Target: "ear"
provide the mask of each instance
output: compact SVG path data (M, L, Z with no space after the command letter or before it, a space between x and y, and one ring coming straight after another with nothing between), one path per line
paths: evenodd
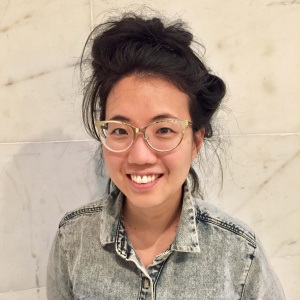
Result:
M192 160L194 160L197 156L201 148L203 142L205 130L203 127L202 129L198 131L195 133L194 142L193 152L192 156Z

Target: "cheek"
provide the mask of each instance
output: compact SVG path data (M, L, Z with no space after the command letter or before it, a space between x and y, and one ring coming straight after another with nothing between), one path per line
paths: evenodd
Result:
M103 157L105 165L106 168L109 174L109 175L113 175L113 171L118 169L122 163L124 159L123 159L121 154L117 153L114 153L106 149L103 149Z
M186 147L185 153L186 155L185 161L189 161L190 165L192 162L196 157L198 153L197 146L197 145L193 139L189 139L186 143L185 145Z
M170 165L176 166L176 169L181 170L189 170L191 164L193 160L194 149L192 143L190 142L186 142L188 143L183 144L181 148L176 151L174 151L172 158L172 163L170 159L169 164Z

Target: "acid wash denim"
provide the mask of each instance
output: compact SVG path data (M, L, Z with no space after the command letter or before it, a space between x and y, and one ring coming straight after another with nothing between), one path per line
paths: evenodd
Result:
M67 300L71 299L86 300L115 300L160 299L171 300L175 299L220 300L250 299L277 300L285 299L281 286L268 261L263 249L251 229L239 221L231 217L205 201L193 198L185 184L182 211L179 226L174 241L167 250L156 257L151 265L145 268L137 256L125 232L121 214L123 195L117 190L100 200L66 214L59 225L59 229L53 244L49 259L47 281L47 290L48 300Z

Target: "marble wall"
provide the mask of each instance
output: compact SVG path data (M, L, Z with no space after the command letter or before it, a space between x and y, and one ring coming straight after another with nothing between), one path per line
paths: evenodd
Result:
M95 153L97 146L84 131L80 116L81 94L76 66L89 30L113 9L136 4L147 4L147 1L66 0L62 1L30 0L1 0L0 5L0 223L0 300L24 300L46 299L45 288L45 277L48 254L59 220L66 211L97 198L104 190L104 181L99 175ZM206 197L228 212L245 221L257 232L264 244L269 257L283 285L288 300L295 300L300 298L300 205L297 199L300 192L299 176L300 158L299 152L300 146L300 83L300 1L294 0L281 1L277 0L253 1L223 0L156 0L151 2L152 7L161 11L170 17L181 17L189 22L195 34L207 47L206 60L209 66L225 80L229 88L225 103L226 108L220 112L221 135L227 148L223 166L225 174L222 191L219 191L218 179L207 178Z

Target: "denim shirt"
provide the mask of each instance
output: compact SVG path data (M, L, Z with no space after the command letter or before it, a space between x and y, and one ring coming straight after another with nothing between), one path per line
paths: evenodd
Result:
M278 300L285 299L281 286L269 263L262 247L251 229L239 221L231 217L209 203L192 197L185 184L181 216L179 224L174 241L164 252L156 256L152 264L145 268L135 252L126 234L122 220L122 210L123 194L116 190L100 200L66 214L60 223L58 231L51 250L48 266L47 283L47 290L48 300L76 299L85 300L122 300L187 299L220 300L251 299Z

